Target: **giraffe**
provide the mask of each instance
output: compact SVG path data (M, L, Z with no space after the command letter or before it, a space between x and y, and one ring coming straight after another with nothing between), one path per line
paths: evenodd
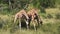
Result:
M19 26L21 30L21 20L24 19L26 23L27 29L29 29L28 26L28 20L29 18L25 10L23 9L21 10L17 13L15 14L14 23L15 23L18 18L19 20Z
M37 28L36 29L36 24L34 22L36 19L39 27L39 24L42 24L42 20L41 20L40 16L39 16L37 11L39 10L35 8L31 9L30 12L29 10L27 14L29 18L28 22L29 20L29 27L30 25L31 20L34 26L35 32Z

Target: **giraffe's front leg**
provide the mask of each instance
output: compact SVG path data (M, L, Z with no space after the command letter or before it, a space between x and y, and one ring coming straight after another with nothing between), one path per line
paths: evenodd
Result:
M28 21L24 21L26 22L27 29L29 29L29 25Z
M19 19L19 27L21 31L21 19Z

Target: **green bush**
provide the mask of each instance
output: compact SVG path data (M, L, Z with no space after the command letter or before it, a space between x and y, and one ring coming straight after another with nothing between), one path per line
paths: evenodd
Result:
M60 19L60 13L57 13L55 18L58 19Z

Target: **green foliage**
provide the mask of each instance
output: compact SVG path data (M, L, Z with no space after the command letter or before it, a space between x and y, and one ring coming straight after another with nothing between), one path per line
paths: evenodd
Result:
M40 0L40 4L41 6L46 8L49 7L54 7L55 5L55 0Z
M9 10L12 9L10 10L15 9L17 8L20 9L26 8L25 9L29 6L25 6L28 4L33 4L33 6L40 9L40 6L45 7L54 7L55 5L55 0L9 0L11 1L7 0L1 0L0 1L3 1L0 3L3 3L8 5L10 6L6 6L10 8L8 8ZM4 3L4 2L5 2L6 3ZM7 2L8 2L8 3L7 4Z
M45 8L44 7L40 7L41 13L46 13L45 10Z

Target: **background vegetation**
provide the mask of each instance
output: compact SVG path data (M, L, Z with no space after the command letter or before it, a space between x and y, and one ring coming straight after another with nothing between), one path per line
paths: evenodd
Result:
M60 0L0 0L0 34L60 34ZM22 28L22 30L20 31L17 25L18 24L18 20L15 25L13 22L14 18L14 16L15 14L22 9L26 9L27 11L31 9L32 8L34 7L39 9L38 14L40 15L43 22L43 25L37 28L39 29L35 32L34 29L26 30L26 28Z

